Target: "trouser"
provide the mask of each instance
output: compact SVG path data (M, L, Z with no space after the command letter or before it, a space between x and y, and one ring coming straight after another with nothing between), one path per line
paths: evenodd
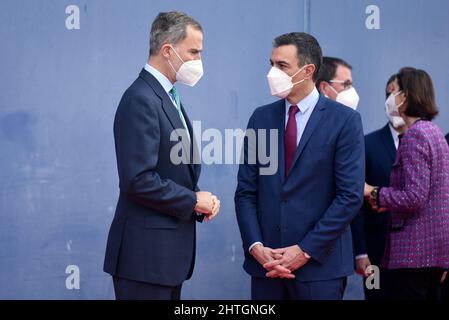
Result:
M418 268L416 269L395 269L390 271L391 277L391 299L404 300L436 300L440 299L441 289L440 281L444 270L442 270L431 268Z
M255 300L342 300L346 284L346 277L329 280L319 281L313 281L307 282L294 279L262 278L252 277L251 284L252 299Z
M148 283L131 280L126 279L117 277L113 277L113 281L115 294L117 300L180 300L181 294L181 289L182 285L177 286L173 287L168 286L164 286Z

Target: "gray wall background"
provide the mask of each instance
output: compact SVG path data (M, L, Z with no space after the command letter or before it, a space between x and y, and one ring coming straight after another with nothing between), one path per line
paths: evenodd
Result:
M118 189L112 127L115 110L122 93L136 77L147 59L149 26L159 11L182 10L195 17L204 27L204 77L194 89L177 85L191 119L202 120L202 128L244 128L254 108L272 101L266 81L273 37L286 32L308 30L319 40L325 54L343 58L353 65L354 84L361 98L359 107L366 134L386 124L384 109L384 85L389 76L405 65L423 68L433 77L440 113L436 121L444 131L449 131L449 93L447 89L449 46L449 2L444 0L337 0L246 0L192 1L170 0L71 0L0 0L0 299L113 299L112 281L102 270L106 237L114 212ZM183 295L184 299L247 299L250 295L249 278L241 268L243 254L233 206L233 195L236 184L236 165L203 166L200 187L220 195L222 202L222 212L213 223L199 225L196 271L192 280L186 283ZM65 26L67 5L77 5L80 9L80 30L68 30ZM367 6L372 4L380 8L380 30L368 30L365 25ZM66 289L67 265L77 265L80 271L80 289ZM358 300L363 297L360 277L352 276L345 297Z

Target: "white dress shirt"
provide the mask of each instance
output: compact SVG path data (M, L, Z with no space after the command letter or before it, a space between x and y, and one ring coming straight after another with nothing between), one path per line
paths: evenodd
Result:
M295 115L297 127L297 145L299 145L300 140L304 132L305 128L312 113L319 99L319 94L316 88L314 88L311 93L302 100L297 104L299 111ZM285 128L287 125L289 115L289 111L291 104L285 99Z
M392 135L394 142L394 144L397 151L399 144L399 134L390 123L389 125L390 131Z
M173 104L176 108L176 104L175 102L169 93L173 87L173 85L169 79L163 74L155 68L150 65L147 63L144 68L144 69L156 78L159 83L160 83L164 90L170 98L173 103Z

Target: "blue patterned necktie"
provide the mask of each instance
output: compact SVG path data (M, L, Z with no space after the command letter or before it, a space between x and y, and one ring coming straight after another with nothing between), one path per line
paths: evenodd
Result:
M178 112L180 118L183 124L183 125L187 132L188 137L190 138L190 136L187 124L181 109L180 97L177 91L174 86L173 86L171 90L169 92L175 102L175 106Z

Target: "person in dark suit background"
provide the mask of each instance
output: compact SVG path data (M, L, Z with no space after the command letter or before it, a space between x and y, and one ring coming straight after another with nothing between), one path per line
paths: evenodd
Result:
M318 78L316 82L316 88L326 97L330 99L341 103L355 110L357 109L359 102L359 97L356 90L353 85L352 72L352 66L347 62L341 58L325 56L321 67L319 71Z
M271 59L272 68L267 75L271 93L282 100L257 108L249 119L247 132L272 129L279 133L276 145L270 144L269 134L253 143L248 137L245 141L243 152L244 163L239 166L238 183L235 195L236 213L243 243L245 257L244 268L251 277L251 294L253 299L298 299L302 300L319 299L342 299L346 277L353 272L353 258L351 234L349 225L363 203L364 169L364 146L362 125L359 113L337 102L328 99L318 93L315 84L322 59L321 49L315 37L305 33L288 33L275 38ZM263 145L267 145L266 152L276 152L279 167L275 174L262 174L263 165L257 161L248 161L259 153Z
M116 299L153 299L180 300L182 283L192 275L195 260L196 222L205 219L210 220L218 213L220 202L212 193L199 191L198 184L200 165L194 161L194 138L190 121L173 84L178 81L190 86L194 86L203 74L201 58L202 44L202 28L198 22L181 12L168 12L158 14L152 25L150 37L150 50L148 62L137 79L124 93L117 110L114 123L114 133L120 191L117 207L109 232L103 270L112 275ZM173 147L180 152L171 153ZM176 139L172 142L173 132Z
M388 228L389 213L381 215L372 209L369 203L365 202L361 210L351 224L354 247L356 272L365 277L369 275L367 267L371 265L379 266L385 249L385 245ZM365 136L365 142L366 179L367 183L373 185L388 186L389 182L392 165L395 159L397 150L399 143L399 135L403 134L406 128L405 123L401 117L391 117L385 109L389 122L382 128ZM380 289L369 289L364 285L365 300L369 300L388 299L389 284L388 271L380 268ZM385 89L386 99L398 87L397 76L393 74L388 81Z

